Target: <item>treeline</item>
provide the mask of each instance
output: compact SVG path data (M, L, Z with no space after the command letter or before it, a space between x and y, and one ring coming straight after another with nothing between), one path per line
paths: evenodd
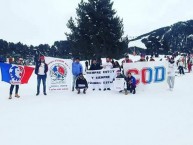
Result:
M42 55L53 57L64 58L71 58L72 56L71 50L70 49L69 42L67 41L57 41L51 46L47 44L40 44L39 46L35 46L31 45L30 46L20 43L21 42L16 43L8 42L4 40L0 39L0 56L3 57L7 57L5 58L12 57L21 57L25 59L29 57L34 57L37 53L37 52Z

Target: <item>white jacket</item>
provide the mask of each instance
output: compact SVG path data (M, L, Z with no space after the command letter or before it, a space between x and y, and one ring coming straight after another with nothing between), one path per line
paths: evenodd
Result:
M175 69L176 71L175 61L174 63L168 62L168 76L175 76Z
M184 63L181 61L179 61L178 66L180 66L184 67Z
M112 63L110 62L105 62L107 63L103 64L103 69L112 69L113 67Z

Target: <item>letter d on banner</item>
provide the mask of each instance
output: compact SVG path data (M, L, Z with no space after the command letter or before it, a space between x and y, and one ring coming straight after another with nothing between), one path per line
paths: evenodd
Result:
M154 82L156 83L163 82L165 80L166 72L166 68L162 66L158 66L160 67L155 67L155 78Z

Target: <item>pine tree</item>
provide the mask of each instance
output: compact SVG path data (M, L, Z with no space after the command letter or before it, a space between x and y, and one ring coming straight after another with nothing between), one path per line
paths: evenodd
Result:
M76 21L71 17L67 25L71 32L70 33L66 33L68 39L71 45L73 55L78 55L85 59L89 59L94 57L93 56L107 57L108 56L113 58L117 58L121 57L124 53L127 47L128 42L128 38L123 41L122 42L123 32L123 20L122 20L116 15L116 11L112 8L114 3L110 1L112 0L88 0L88 2L85 2L82 0L78 6L76 10L77 16Z

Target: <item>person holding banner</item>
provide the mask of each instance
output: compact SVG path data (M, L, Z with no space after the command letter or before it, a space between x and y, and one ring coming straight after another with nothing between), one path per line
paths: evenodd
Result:
M82 73L80 73L76 80L76 89L78 92L78 94L80 94L80 90L83 89L83 93L86 94L86 90L88 89L88 85L87 81L84 77Z
M114 81L114 88L117 92L118 90L120 94L123 90L125 93L126 96L128 94L127 89L127 84L125 76L123 74L122 75L120 70L119 70L117 70L116 74L117 72L117 76Z
M113 65L113 68L119 68L121 71L121 67L118 61L115 61Z
M167 80L169 87L170 91L173 91L175 78L175 68L176 70L175 66L175 62L173 57L172 56L169 60L168 67L168 76Z
M129 60L129 55L125 55L125 58L122 62L121 68L123 68L123 63L132 63L133 62L130 58Z
M113 67L112 61L111 63L109 56L107 59L106 57L106 63L105 63L101 66L103 66L103 69L112 69Z
M150 58L150 61L155 61L152 55Z
M146 61L145 56L146 55L142 53L140 56L140 59L137 61L141 62L145 62Z
M39 60L36 64L35 71L36 76L37 74L37 92L36 96L38 96L40 92L40 89L41 79L43 83L43 91L44 95L48 95L46 93L46 80L47 76L48 66L45 62L45 60L44 56L40 56L40 62Z
M106 59L106 63L105 63L101 66L103 66L103 69L113 69L113 65L110 61L110 59L108 56ZM104 91L108 90L112 90L110 89L110 85L107 81L107 84L104 84ZM109 81L111 81L110 79Z
M96 59L93 59L90 67L89 70L101 70L102 68L99 63L98 63ZM92 87L93 91L96 89L96 84L93 84L93 89ZM101 90L101 88L98 89ZM99 86L98 85L98 87L99 87Z
M72 91L74 91L74 88L76 84L76 82L75 84L76 80L80 73L83 73L83 68L81 64L80 63L80 58L78 57L76 58L75 58L74 62L72 64L72 70L73 78Z
M136 80L134 76L133 77L131 73L128 73L128 76L126 78L127 86L127 90L131 91L129 92L135 94L136 92Z
M90 67L89 70L100 70L101 68L100 64L96 62L98 61L95 59L93 59Z
M15 86L15 96L16 98L20 98L20 96L18 94L19 89L19 85L11 84L10 88L10 92L9 99L12 99L12 93ZM24 59L20 58L19 59L17 62L18 65L22 65L23 64L23 60Z

